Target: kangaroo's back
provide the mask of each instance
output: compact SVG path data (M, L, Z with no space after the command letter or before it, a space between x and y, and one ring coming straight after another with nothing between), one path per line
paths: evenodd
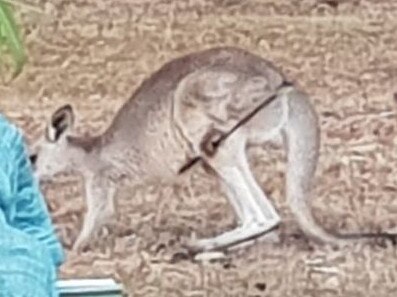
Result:
M109 128L108 133L112 133L122 130L130 130L132 126L140 125L143 128L142 124L147 124L148 115L156 111L161 111L164 106L169 107L176 91L181 81L191 73L214 68L222 68L226 69L230 72L242 72L254 76L261 76L266 78L267 82L271 89L275 89L283 82L284 78L280 71L268 61L258 56L244 50L238 48L228 47L220 47L193 53L175 59L165 64L157 71L143 82L126 103L122 107Z

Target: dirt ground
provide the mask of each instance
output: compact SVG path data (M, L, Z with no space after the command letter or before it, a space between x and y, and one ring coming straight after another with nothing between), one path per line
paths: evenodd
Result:
M78 115L77 133L97 133L106 128L117 110L144 78L168 60L192 51L220 45L232 45L247 49L273 62L293 81L309 94L320 116L322 132L321 156L311 203L317 219L326 228L335 232L393 231L397 226L397 129L393 103L393 94L397 85L397 2L393 0L182 0L32 0L19 8L29 55L29 62L21 76L14 82L0 86L0 109L23 129L29 142L39 137L47 118L55 108L65 103L72 103ZM64 175L43 186L57 229L67 251L67 261L60 270L62 278L112 276L124 284L131 296L323 296L393 296L397 289L397 248L388 243L382 245L363 243L336 250L305 241L286 204L284 196L285 155L283 151L253 151L250 157L258 180L282 214L281 244L257 243L240 251L230 252L224 260L213 263L197 263L188 258L179 243L194 233L200 236L211 236L231 228L234 220L230 207L214 182L199 170L191 175L186 183L178 186L123 187L117 198L117 215L109 229L104 231L93 249L80 256L69 251L81 225L85 208L79 176Z

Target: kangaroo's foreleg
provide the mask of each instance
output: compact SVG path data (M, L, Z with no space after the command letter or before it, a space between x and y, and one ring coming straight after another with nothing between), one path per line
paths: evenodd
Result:
M246 144L244 133L236 132L226 140L226 142L219 147L215 155L204 159L206 163L210 166L223 184L227 189L226 193L227 197L234 209L240 223L238 227L213 238L201 239L191 243L191 247L196 250L203 251L226 247L237 244L252 238L263 234L269 231L279 224L280 219L275 209L256 183L249 168L245 150Z
M94 176L86 181L87 212L84 221L82 229L73 247L74 250L80 250L88 245L89 240L114 214L114 197L116 190L115 185L105 181L100 177Z

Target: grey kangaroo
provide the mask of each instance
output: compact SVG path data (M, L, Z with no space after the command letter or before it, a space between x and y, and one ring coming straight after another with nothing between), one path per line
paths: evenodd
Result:
M139 183L161 180L173 181L180 175L194 168L194 163L201 163L219 180L238 218L238 227L213 238L199 239L190 243L190 248L199 251L207 251L231 246L274 230L280 224L280 217L254 178L246 156L247 146L260 146L267 142L286 147L288 160L286 179L286 196L292 211L304 232L320 242L338 245L346 243L347 239L342 236L329 234L315 222L307 202L319 155L319 125L316 113L309 101L308 96L286 81L283 75L269 62L242 49L226 47L201 51L172 60L146 79L119 111L106 131L101 135L89 137L73 136L74 113L70 105L63 106L52 115L44 137L33 146L31 158L39 178L48 178L61 171L77 170L84 176L86 190L87 212L82 229L74 245L75 249L85 248L91 237L114 213L114 197L118 183L123 178Z

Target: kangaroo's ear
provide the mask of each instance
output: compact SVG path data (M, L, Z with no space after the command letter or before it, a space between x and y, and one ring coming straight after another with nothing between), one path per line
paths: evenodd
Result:
M73 127L74 121L74 114L72 106L68 104L61 107L53 113L47 127L46 136L49 141L54 142L58 141L62 137L66 135L69 130Z

